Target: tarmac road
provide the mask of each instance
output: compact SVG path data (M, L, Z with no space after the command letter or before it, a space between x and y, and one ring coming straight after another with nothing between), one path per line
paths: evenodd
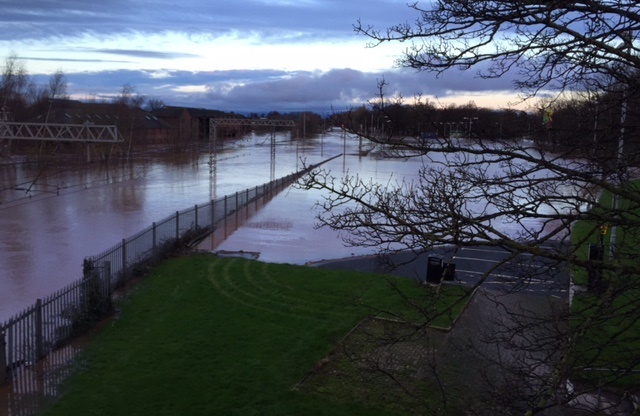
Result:
M567 265L553 263L547 259L525 254L510 257L510 253L504 249L487 246L469 248L460 248L456 251L450 248L444 248L417 255L410 252L403 252L384 258L375 255L317 262L309 264L311 266L347 270L356 270L364 272L388 274L413 278L422 281L426 281L428 268L430 279L436 268L427 266L430 262L434 265L449 263L456 267L452 282L469 286L478 285L487 290L505 292L521 292L563 298L568 296L570 280Z

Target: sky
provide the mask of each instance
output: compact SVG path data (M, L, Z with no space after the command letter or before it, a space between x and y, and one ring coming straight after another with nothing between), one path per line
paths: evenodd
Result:
M483 107L506 107L517 100L510 79L485 80L477 79L475 70L450 72L440 77L411 69L398 68L394 63L408 45L399 43L369 47L367 38L354 32L353 26L359 21L383 29L394 24L415 21L418 13L408 7L406 0L172 0L0 0L0 67L10 55L16 55L36 82L44 85L56 70L64 71L71 98L80 100L107 99L119 93L125 84L131 86L137 94L160 100L170 105L249 113L314 111L323 114L348 110L375 99L378 81L385 79L388 95L402 95L408 103L418 95L438 105L474 103Z

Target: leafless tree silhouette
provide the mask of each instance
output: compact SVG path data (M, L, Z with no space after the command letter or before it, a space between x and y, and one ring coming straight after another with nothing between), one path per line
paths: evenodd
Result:
M326 190L328 195L320 204L319 225L347 231L346 245L378 247L388 257L402 250L419 254L443 248L454 254L466 248L480 247L501 250L505 255L475 283L476 293L460 321L446 338L447 352L436 355L440 365L430 364L449 399L460 392L445 375L462 363L482 376L483 393L464 411L491 414L517 410L525 413L622 412L640 389L640 356L636 353L640 340L640 265L637 260L640 240L640 193L636 182L638 150L639 47L640 19L638 2L622 1L464 1L440 0L423 9L418 2L410 5L417 15L415 22L398 24L382 30L358 22L354 29L371 40L371 47L384 42L407 42L409 46L397 64L423 71L477 70L480 78L500 77L510 71L518 74L515 86L527 99L552 91L559 95L582 90L580 105L596 109L592 136L573 138L580 146L559 146L551 123L540 138L528 136L501 138L414 137L394 131L394 109L403 99L385 97L386 80L379 81L379 98L370 106L385 119L385 130L367 131L351 122L354 112L343 113L343 128L372 142L387 157L422 157L423 165L415 181L379 184L354 175L336 179L330 171L317 169L300 181L300 187ZM557 297L549 293L527 294L518 290L534 282L554 285L560 273L572 274L577 295ZM508 269L517 277L507 293L486 291L485 284L492 275ZM545 111L553 110L562 100L547 102ZM387 341L389 346L405 340L398 336ZM380 363L372 365L382 372L385 367ZM419 112L420 102L411 108Z

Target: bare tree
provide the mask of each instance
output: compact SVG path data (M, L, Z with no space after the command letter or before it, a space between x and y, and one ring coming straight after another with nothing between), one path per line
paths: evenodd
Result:
M136 122L137 116L140 110L145 103L146 97L135 92L135 88L128 83L123 85L120 94L113 99L113 104L117 105L117 122L120 131L128 131L128 137L124 137L127 144L127 157L131 156L133 142L134 140L134 129Z
M48 121L49 115L52 108L55 100L68 99L66 75L61 69L58 69L49 79L47 94L46 94L49 101L49 105L46 116L45 121L46 123Z
M35 87L29 76L25 67L19 60L17 55L11 54L5 61L0 79L0 111L10 112L14 118L21 118L29 104L28 97L33 95Z
M424 159L416 181L382 185L353 175L338 179L327 170L316 170L302 180L299 186L329 191L321 205L320 224L349 232L345 244L378 247L385 255L406 249L416 255L440 248L454 254L467 247L500 248L506 255L474 284L482 289L492 274L509 267L519 277L511 286L511 297L488 293L487 297L502 313L487 318L494 323L471 343L458 340L455 346L475 349L484 364L481 368L493 399L492 404L506 412L515 409L532 414L585 405L584 410L620 409L620 398L640 392L640 359L635 351L640 339L640 265L636 259L640 248L640 193L634 181L638 153L637 140L640 55L638 37L640 21L638 2L623 1L551 2L521 1L466 1L438 0L425 10L416 3L409 6L417 12L416 22L398 24L382 31L359 22L354 29L370 38L373 46L383 42L409 41L409 46L399 65L434 72L476 69L481 78L499 77L513 70L519 75L514 85L529 99L544 90L559 93L587 89L601 106L596 112L614 133L614 146L599 146L590 136L581 142L596 149L597 157L574 146L561 147L511 138L486 140L481 137L472 140L447 138L425 140L394 131L392 105L384 96L384 82L379 86L380 96L371 108L388 117L384 134L366 134L366 138L386 147L387 154ZM564 269L590 290L573 298L570 306L565 298L537 308L530 307L531 299L514 300L519 289L533 282L553 284ZM590 396L601 398L604 391L620 393L609 400L588 401ZM345 124L353 134L363 134L357 126ZM586 107L595 105L591 99L581 101Z
M156 98L149 98L146 102L145 109L149 111L152 111L158 109L164 108L166 105L163 100Z
M418 16L414 24L400 23L383 30L358 22L355 31L371 39L372 46L385 42L410 41L410 47L398 61L399 65L425 71L443 72L455 68L466 70L474 68L482 78L498 78L510 71L518 71L517 88L531 95L542 89L564 90L586 85L596 85L604 89L610 83L602 84L601 79L610 79L638 90L638 78L624 68L640 68L640 57L637 41L637 32L640 27L637 2L612 0L576 2L552 1L465 1L441 0L430 3L430 8L421 8L418 2L411 4Z

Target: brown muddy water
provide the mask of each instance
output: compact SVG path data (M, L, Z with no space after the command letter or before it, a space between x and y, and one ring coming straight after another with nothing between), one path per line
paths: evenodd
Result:
M289 174L302 167L301 160L316 163L342 153L345 147L339 135L309 139L302 143L285 136L277 136L274 158L268 137L253 135L226 145L216 156L213 170L209 154L158 154L152 151L137 156L129 162L113 164L49 164L45 167L35 164L24 164L18 156L0 159L0 324L30 306L37 300L81 278L83 259L111 248L122 240L180 210L259 185Z

